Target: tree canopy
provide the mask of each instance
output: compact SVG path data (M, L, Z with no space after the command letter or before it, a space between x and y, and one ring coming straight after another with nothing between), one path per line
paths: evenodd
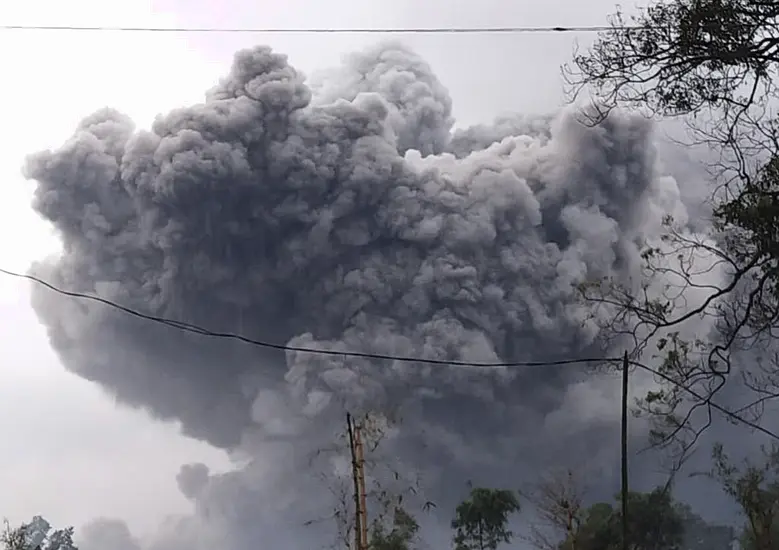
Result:
M779 543L779 450L776 446L763 449L762 461L747 460L740 466L735 465L727 455L721 445L716 445L713 451L713 466L710 475L719 482L724 490L739 506L745 521L740 540L742 550L767 550L776 548Z
M593 87L602 105L609 108L624 104L631 107L648 108L652 113L671 116L715 112L726 117L712 121L719 129L715 135L730 140L728 132L749 116L751 107L763 105L776 96L775 78L779 59L779 6L774 0L673 0L655 3L630 17L619 11L610 19L610 29L602 34L589 50L575 53L573 64L566 70L574 94L584 87Z
M396 507L394 511L392 527L388 532L382 521L378 520L374 522L369 545L370 550L410 550L419 530L419 526L416 520L406 511L401 507Z
M641 399L638 409L654 418L653 443L671 450L677 468L716 413L726 412L714 402L723 387L734 379L747 390L743 403L728 415L754 425L767 402L779 395L779 359L772 339L779 325L779 138L777 72L779 65L779 4L774 0L672 0L657 2L629 17L620 11L611 18L609 29L601 34L590 48L577 52L571 65L565 69L574 96L585 90L594 92L593 105L583 111L590 123L597 124L619 106L640 109L653 116L682 118L693 142L707 145L712 155L708 232L693 232L684 220L666 219L663 239L644 243L643 270L630 280L601 279L581 285L582 299L608 309L609 315L602 327L623 342L630 342L633 362L652 361L667 385Z
M482 488L475 488L471 490L470 497L457 506L452 523L452 527L455 531L454 541L456 550L494 550L502 543L507 543L512 540L513 534L508 528L508 521L509 515L521 510L516 493L506 490Z
M648 493L632 492L628 494L628 518L629 534L628 547L634 550L675 550L680 549L684 540L684 519L678 507L673 501L669 493L661 488ZM615 507L607 503L597 503L587 509L581 527L561 545L561 550L619 550L622 546L622 532L621 527L622 515L620 506Z
M4 531L0 537L0 542L3 546L3 550L78 550L73 541L74 528L70 527L52 531L49 523L40 516L35 516L32 521L13 528L6 522Z

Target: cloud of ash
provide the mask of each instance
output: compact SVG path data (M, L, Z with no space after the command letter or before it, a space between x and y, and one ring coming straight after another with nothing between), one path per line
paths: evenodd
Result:
M686 216L676 180L658 171L652 125L641 117L616 113L600 128L585 127L568 111L554 117L506 117L489 124L453 131L452 100L424 60L397 44L385 44L346 59L345 66L311 87L283 56L264 46L239 52L229 73L200 103L159 116L149 131L137 131L128 117L106 108L86 118L61 148L31 156L25 174L37 184L34 208L60 232L64 254L34 266L34 273L68 290L94 293L139 311L267 341L298 346L464 361L550 360L601 353L597 326L574 299L572 284L590 276L633 274L638 262L639 243L659 234L663 215ZM158 549L255 547L273 534L275 543L304 548L301 521L325 515L331 496L309 475L312 452L332 444L346 411L384 410L403 418L383 449L410 470L424 472L428 498L448 502L464 493L465 480L511 486L559 457L586 457L609 477L616 457L614 396L619 382L610 377L594 378L582 368L467 369L275 351L179 331L36 288L33 304L66 368L158 418L180 420L184 432L241 456L241 466L226 474L212 474L202 464L183 467L177 482L195 507L194 515L168 523L152 546ZM104 525L90 536L119 541L112 545L133 550L136 542L117 525Z
M78 545L85 550L140 550L139 542L134 538L125 524L119 520L109 519L98 519L86 526L79 535Z

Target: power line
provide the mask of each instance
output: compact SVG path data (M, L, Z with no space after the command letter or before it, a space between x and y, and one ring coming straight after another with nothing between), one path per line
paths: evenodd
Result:
M187 332L209 337L236 340L250 345L277 350L335 356L397 361L402 362L463 367L495 368L559 366L593 363L604 363L622 360L601 357L529 362L476 362L434 359L365 352L331 350L281 344L250 338L237 333L213 331L198 325L147 314L95 295L62 289L34 275L19 273L0 268L0 273L29 280L59 294L74 298L96 302L121 311L131 316Z
M83 300L92 301L123 312L131 316L187 332L209 337L235 340L254 346L279 350L322 355L396 361L410 363L418 363L454 367L489 368L516 368L547 367L588 364L618 363L624 359L617 357L581 358L550 361L504 362L475 362L451 360L444 360L364 352L330 350L280 344L254 339L236 333L212 331L200 326L140 312L99 296L62 289L34 275L16 272L0 268L0 273L17 278L26 279L61 295ZM639 368L663 379L688 393L700 402L705 403L726 416L779 441L779 435L753 422L748 420L659 371L637 361L629 361L630 365Z
M739 422L752 428L772 438L779 440L779 435L775 434L774 432L744 418L738 414L717 403L710 398L707 398L691 388L674 380L665 374L639 362L629 360L629 364L647 371L657 376L683 390L698 400L700 404L708 404L711 408L716 410L732 420Z
M494 27L456 27L382 28L331 28L327 27L315 28L276 28L272 27L264 28L259 27L253 28L238 27L234 28L202 27L156 27L134 26L113 26L33 25L23 25L1 24L0 31L63 31L86 32L132 32L177 33L278 34L520 34L533 33L537 34L578 32L583 33L614 31L613 26L516 26ZM641 29L646 27L636 26L626 26L619 29Z

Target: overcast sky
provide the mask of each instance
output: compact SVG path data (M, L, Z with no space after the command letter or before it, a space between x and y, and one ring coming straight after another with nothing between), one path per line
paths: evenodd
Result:
M152 421L143 412L121 409L95 386L65 372L50 349L45 334L29 306L26 284L4 276L0 280L0 432L6 442L0 455L0 514L15 522L40 513L57 525L79 525L98 515L124 517L137 534L148 532L162 515L184 510L187 504L175 488L175 475L181 464L200 460L220 469L229 466L225 456L203 444L177 435L177 427ZM56 146L71 133L81 117L107 104L130 114L140 126L147 126L157 112L200 100L205 89L225 72L234 49L264 42L289 55L292 62L308 74L337 63L342 55L380 39L374 35L186 35L0 31L1 103L4 107L2 125L5 135L0 161L3 186L0 202L0 267L24 272L32 261L56 250L56 239L29 208L31 185L23 180L19 170L25 155L42 148ZM516 0L371 0L287 0L275 3L252 0L30 0L0 3L0 21L11 24L172 26L351 27L533 26L603 24L614 3L606 0ZM559 34L400 36L426 58L451 92L459 125L485 121L504 112L536 113L552 110L562 102L559 66L570 56L576 35Z

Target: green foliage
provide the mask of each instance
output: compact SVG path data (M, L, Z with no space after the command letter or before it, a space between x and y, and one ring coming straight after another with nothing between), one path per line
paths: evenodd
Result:
M0 538L0 542L3 546L3 550L28 550L26 547L26 540L25 525L17 528L11 528L8 522L6 520L3 532Z
M681 548L684 537L684 518L679 507L673 501L668 492L659 488L649 493L630 492L628 496L628 546L633 550L676 550ZM618 550L622 548L622 519L621 506L614 507L607 503L598 503L587 509L584 521L574 540L569 539L561 545L561 550Z
M683 520L684 528L684 535L683 550L732 550L732 544L736 538L734 528L727 526L709 524L691 510L690 507L684 504L678 504L677 506Z
M737 265L746 266L754 266L752 272L756 294L751 302L751 310L746 320L752 328L760 329L762 325L775 323L778 304L779 274L779 185L779 156L775 156L762 167L755 176L747 179L734 195L718 205L715 211L715 217L722 230L730 230L731 237L726 243L728 252L738 261Z
M464 501L457 506L454 520L451 524L456 533L454 539L456 550L495 550L501 542L509 543L514 535L507 527L509 515L520 511L520 506L516 495L513 491L483 488L473 488L470 494L470 499Z
M74 528L70 527L51 532L46 521L39 517L35 517L32 522L13 528L6 522L5 527L0 539L4 550L78 550L73 541ZM39 544L33 548L30 541L39 532Z
M742 468L734 466L720 445L716 445L713 452L714 465L711 474L715 479L719 480L723 488L739 505L746 521L741 537L741 548L745 550L774 550L779 542L779 449L764 450L764 461L759 465L746 461Z
M388 533L382 522L377 520L373 524L369 546L370 550L411 550L413 542L419 530L418 524L414 518L401 507L396 507L394 511L392 527Z
M48 536L41 548L41 550L78 550L74 543L72 538L75 530L71 527L65 528L67 529L56 530Z
M628 499L628 547L632 550L729 550L734 539L733 530L728 527L709 524L692 512L689 506L674 501L669 493L660 487L648 493L630 492ZM586 510L582 524L574 537L570 537L560 545L560 550L622 550L622 519L621 506L613 506L607 503L597 503Z
M711 194L707 201L713 208L714 223L709 235L691 235L685 228L673 227L668 219L662 241L647 243L642 255L644 270L634 281L588 283L579 287L585 301L605 307L604 338L632 339L636 346L628 352L635 359L656 346L655 364L669 388L651 394L639 403L640 410L657 420L652 433L652 444L672 450L675 470L711 422L711 402L736 369L731 365L735 352L767 345L779 327L779 121L775 107L779 94L779 3L775 0L655 0L629 17L618 11L590 48L576 53L567 73L574 96L586 89L600 100L583 114L594 124L602 123L614 107L626 106L662 116L683 116L690 139L712 151ZM738 410L760 416L765 395L779 393L779 356L765 354L761 360L740 369L748 387L758 395ZM701 328L700 319L707 317L717 333Z
M583 516L583 521L576 532L561 544L561 550L583 550L598 549L607 550L617 545L621 538L620 534L612 506L606 503L597 503L585 510Z
M643 9L636 16L626 17L619 11L611 20L611 28L601 35L589 51L576 55L574 59L575 69L569 69L572 84L593 84L599 94L611 103L619 101L650 107L654 112L664 115L690 114L717 107L730 110L751 91L743 88L756 82L765 86L757 92L770 88L770 75L776 68L779 46L776 36L776 20L779 15L779 6L774 1L742 0L673 0L660 2ZM753 101L760 98L752 94Z

